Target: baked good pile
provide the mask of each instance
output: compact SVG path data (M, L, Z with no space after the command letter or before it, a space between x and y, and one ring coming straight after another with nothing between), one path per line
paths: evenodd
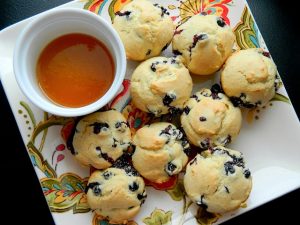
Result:
M145 0L133 0L116 13L113 25L123 41L128 59L141 61L132 75L130 91L133 105L142 111L157 117L168 114L172 117L179 117L180 126L173 124L169 121L151 122L138 130L132 136L129 124L121 113L115 110L96 112L80 119L71 138L72 151L79 164L96 168L88 182L86 191L89 205L100 217L113 224L125 224L138 213L146 199L145 183L162 187L182 173L185 193L193 202L209 212L221 214L237 209L243 205L249 197L252 186L251 172L247 167L242 153L228 148L229 144L237 139L242 125L242 117L241 108L251 108L264 106L276 93L276 67L272 60L260 49L234 50L235 36L232 30L220 16L200 14L193 16L183 23L175 25L164 7ZM212 75L220 70L220 83L192 92L193 84L192 76ZM169 45L172 46L174 57L159 56Z

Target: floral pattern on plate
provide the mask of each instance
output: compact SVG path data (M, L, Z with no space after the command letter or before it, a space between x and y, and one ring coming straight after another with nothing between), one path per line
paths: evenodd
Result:
M30 157L41 183L42 189L51 211L57 223L61 225L69 224L71 220L75 222L79 218L87 224L96 225L110 225L105 221L101 220L89 210L84 191L91 170L80 167L66 148L66 141L75 123L75 118L66 118L54 116L35 108L21 95L16 97L18 104L13 105L18 123ZM269 54L265 44L246 3L242 0L153 0L153 2L161 4L169 10L173 20L179 23L183 22L191 16L201 13L216 14L223 17L234 30L237 40L237 48L243 49L255 47L261 47ZM149 197L138 216L127 225L147 224L145 225L160 224L211 224L217 221L220 216L208 213L204 210L195 206L185 194L181 178L179 177L176 186L166 191L159 191L147 186ZM114 108L122 112L129 123L133 133L145 124L157 120L169 121L174 119L167 115L160 118L154 118L131 105L129 90L131 73L137 64L133 62L128 62L128 70L122 87L118 94L106 108ZM113 21L115 13L132 0L86 0L72 2L64 7L77 7L89 10L103 17L109 21ZM284 104L292 108L281 81L275 97L266 108L247 111L246 121L252 122L253 118L258 119L262 112L269 113L274 113L275 107L279 104ZM198 78L194 79L196 88L213 84L217 81L212 78L204 80ZM170 49L163 53L170 56ZM179 123L175 119L174 124ZM233 217L230 214L227 218ZM274 106L272 110L269 106Z

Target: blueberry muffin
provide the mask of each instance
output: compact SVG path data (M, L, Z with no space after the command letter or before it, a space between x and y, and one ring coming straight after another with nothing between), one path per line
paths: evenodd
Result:
M125 5L121 11L117 12L113 22L113 26L119 34L125 47L127 58L129 59L141 61L159 55L163 50L167 48L172 39L175 27L166 9L158 4L152 4L151 2L144 0L133 0L133 1Z
M217 71L221 67L232 52L232 48L235 40L235 36L232 30L225 22L222 18L214 15L206 15L198 14L193 16L184 23L178 26L175 31L172 44L174 54L179 54L184 57L186 65L190 72L199 75L209 75Z
M277 82L276 79L277 70L275 65L271 59L265 56L262 49L248 49L238 51L228 58L221 73L221 81L222 87L224 91L231 99L234 104L248 108L262 106L269 102L274 96Z
M127 150L131 143L131 133L128 125L123 115L119 112L114 110L102 112L97 112L84 117L78 122L73 138L73 143L75 158L83 165L88 166L92 166L98 169L104 169L110 167L114 162L117 159Z
M250 171L246 168L243 156L240 152L228 149L224 147L219 146L206 151L201 154L199 154L187 165L186 172L184 176L184 186L187 194L193 202L200 206L205 207L208 212L222 214L229 211L234 210L242 206L248 198L252 188L252 179Z
M198 146L202 149L206 149L209 147L219 145L225 146L235 139L239 133L242 122L242 116L241 111L238 107L234 107L226 95L222 93L218 85L214 85L211 89L203 89L193 95L185 105L184 111L181 117L181 123L189 141L194 145Z
M135 173L129 173L126 170L118 168L109 168L102 171L95 171L90 177L88 182L86 191L87 195L87 200L90 207L101 218L107 220L111 224L126 224L128 220L133 218L139 211L142 204L145 200L146 196L144 180L139 176Z
M157 116L175 111L183 108L184 103L188 100L192 90L192 80L188 70L181 62L180 57L176 58L155 57L145 61L138 66L132 74L131 83L131 94L134 105L142 111L151 113Z
M162 183L169 180L170 176L180 173L188 161L187 154L189 150L189 145L182 132L170 123L162 122L158 122L145 126L138 130L133 139L133 142L136 147L135 151L132 157L132 161L134 166L143 177L155 183Z

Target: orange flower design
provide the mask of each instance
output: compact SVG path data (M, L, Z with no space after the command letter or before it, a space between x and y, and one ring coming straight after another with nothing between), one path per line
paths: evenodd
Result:
M182 1L179 7L180 13L180 15L182 22L186 21L188 18L192 16L200 13L207 14L214 14L220 16L225 20L228 25L230 25L230 21L228 17L228 7L229 3L232 3L232 0L184 0L186 1Z

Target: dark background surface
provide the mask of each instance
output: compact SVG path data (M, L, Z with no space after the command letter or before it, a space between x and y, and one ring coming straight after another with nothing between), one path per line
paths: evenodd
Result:
M18 224L33 224L54 225L53 221L44 198L37 178L28 156L21 138L14 118L2 87L0 84L0 124L2 128L1 137L2 151L0 167L1 175L1 193L5 200L1 205L5 207L1 211L1 220L9 223ZM299 65L300 55L299 38L295 32L300 31L299 26L299 13L294 1L268 0L249 0L249 4L258 25L281 75L283 81L299 117L300 115L300 84ZM296 221L298 210L298 205L300 198L300 189L299 189L282 197L244 214L223 224L259 224L270 223L270 220L276 220L276 224L290 224ZM68 1L66 0L0 0L0 30L8 26L26 18Z

